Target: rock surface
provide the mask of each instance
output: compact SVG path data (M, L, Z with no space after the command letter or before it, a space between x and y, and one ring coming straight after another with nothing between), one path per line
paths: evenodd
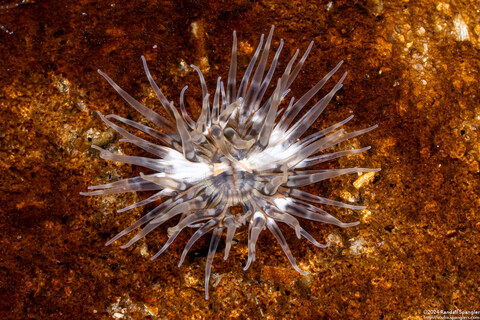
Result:
M424 319L424 311L480 310L480 220L479 145L480 107L480 3L475 1L369 1L202 1L90 1L14 0L0 5L0 177L0 319ZM105 248L104 243L143 214L142 210L118 214L114 211L145 197L145 193L98 197L80 197L86 187L137 174L141 169L100 160L90 144L108 146L129 155L141 152L119 141L117 136L102 123L95 111L141 119L96 72L99 67L138 100L160 110L142 68L140 56L145 55L153 74L167 98L176 102L183 86L188 84L187 101L191 115L199 116L201 90L197 76L187 65L195 63L202 69L212 89L218 76L227 77L233 29L239 37L239 63L243 70L261 33L267 33L271 25L275 25L274 47L281 37L286 41L280 68L298 47L302 52L313 39L314 48L292 89L297 98L341 60L346 60L341 70L349 72L343 88L311 131L336 123L353 113L355 117L346 127L351 131L378 123L379 129L349 142L349 147L372 145L370 152L328 164L336 167L351 166L383 167L375 176L339 178L311 187L309 191L340 201L354 201L369 208L361 212L325 208L344 221L360 220L362 224L349 230L318 223L305 223L305 228L319 241L332 241L332 247L322 250L296 238L293 232L285 232L299 266L311 272L306 277L294 272L272 236L264 231L257 244L257 260L246 273L242 269L246 261L246 232L240 233L227 261L221 260L221 252L215 257L209 301L204 301L203 280L208 239L199 241L181 269L176 267L181 252L189 237L188 232L178 237L170 249L155 261L148 260L167 240L166 226L127 250L120 249L121 241Z

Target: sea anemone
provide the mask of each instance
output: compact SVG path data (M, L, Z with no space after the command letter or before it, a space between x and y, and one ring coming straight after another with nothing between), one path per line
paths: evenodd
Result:
M359 222L344 223L311 203L316 203L358 210L366 207L346 204L308 193L297 188L346 174L376 171L381 169L357 168L302 170L343 156L364 152L371 147L319 154L344 141L375 129L376 125L362 130L346 133L340 128L354 116L302 138L342 86L346 72L330 91L294 122L304 107L342 65L343 60L297 101L292 97L284 109L280 107L313 46L313 41L298 62L299 49L294 53L270 94L265 95L275 71L283 44L282 39L268 68L267 64L274 29L273 25L264 45L264 34L260 38L260 42L237 88L237 39L234 31L230 68L226 85L218 78L212 104L204 77L198 66L190 66L199 74L202 90L202 111L196 122L187 114L184 102L185 86L180 95L180 110L167 100L151 76L144 57L142 59L147 78L170 119L166 118L134 99L102 71L97 70L129 104L156 126L159 130L116 115L98 116L124 138L119 141L132 143L150 153L153 157L128 156L113 153L94 145L103 159L142 166L154 172L102 185L92 186L82 195L103 195L141 191L156 191L153 196L117 211L122 212L162 200L159 205L107 242L106 246L137 228L144 227L121 248L127 248L167 221L178 216L178 224L168 229L169 239L152 259L156 258L167 249L183 229L188 227L197 229L184 248L179 263L180 267L193 243L205 234L212 231L206 262L205 281L205 296L207 300L212 261L222 234L226 233L224 259L227 259L236 229L248 223L248 257L244 270L255 260L256 243L262 230L268 228L274 236L294 269L303 274L308 273L299 268L279 227L278 221L292 228L298 238L304 237L314 245L323 249L330 244L320 244L301 226L297 218L329 223L341 227L356 226ZM154 143L131 133L110 120L115 120L145 133Z

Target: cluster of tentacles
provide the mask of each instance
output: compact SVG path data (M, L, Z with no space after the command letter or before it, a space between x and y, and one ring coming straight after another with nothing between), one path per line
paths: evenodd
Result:
M165 251L184 228L197 228L184 249L179 266L194 243L205 234L212 231L206 263L205 290L207 299L212 261L222 234L226 233L224 258L227 259L236 229L248 223L248 258L245 271L255 259L255 246L261 231L267 227L277 240L295 270L305 274L298 266L277 223L281 222L293 228L298 238L303 237L315 245L322 248L329 245L319 243L301 227L298 218L328 223L343 227L355 226L358 222L344 223L311 203L331 205L351 209L363 209L364 207L345 204L305 192L296 188L345 174L376 171L381 169L357 168L309 170L303 169L337 158L366 151L369 147L323 154L321 152L341 142L373 130L376 126L346 134L341 128L353 115L332 126L302 138L341 87L346 72L332 89L295 122L301 111L340 67L340 63L297 101L292 97L283 109L279 107L289 91L312 47L313 41L297 63L299 51L297 50L278 79L272 93L266 94L275 71L283 44L282 39L268 68L267 67L273 32L273 26L264 44L263 35L237 89L237 39L234 31L231 64L226 86L218 77L212 104L205 80L199 68L192 66L199 74L203 97L201 114L196 122L187 114L184 102L185 87L180 94L180 110L167 100L153 79L143 58L144 68L150 84L168 115L170 120L143 105L128 94L103 72L98 71L129 104L156 126L159 130L116 115L100 116L103 121L123 137L120 141L129 142L152 154L152 158L115 154L96 146L91 146L100 151L101 158L140 166L150 169L152 173L92 187L83 195L101 195L139 191L156 191L149 198L117 211L122 212L145 205L161 199L162 203L110 240L107 245L139 227L144 228L121 248L128 247L168 220L179 216L178 225L168 229L169 239L152 260ZM151 137L152 142L134 135L112 120L141 131ZM234 206L241 206L244 212L234 214L229 209Z

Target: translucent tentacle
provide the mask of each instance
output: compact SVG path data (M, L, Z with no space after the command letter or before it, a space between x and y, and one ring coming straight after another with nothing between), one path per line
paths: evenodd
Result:
M343 63L343 60L338 63L336 67L330 71L327 75L298 100L293 107L286 112L285 113L282 118L278 124L278 128L283 131L286 131L289 126L293 120L307 103L312 99L315 95L325 84L330 78L340 67Z
M164 252L181 232L183 229L192 224L195 224L207 219L218 216L219 215L218 210L214 209L209 209L205 210L202 210L195 213L187 216L183 219L174 227L168 229L169 237L168 241L165 244L151 259L152 260L156 259L160 255Z
M173 103L169 103L169 108L171 109L176 121L177 128L181 138L182 143L183 153L186 159L193 162L199 162L196 152L193 142L192 143L192 138L186 126L186 124L176 109L174 108Z
M146 75L149 82L154 91L161 103L163 107L169 115L173 118L174 118L171 108L169 108L169 103L159 88L151 75L147 65L146 60L144 56L141 56L141 57Z
M264 229L266 220L265 221L265 216L263 213L256 211L249 226L248 249L248 259L246 264L243 270L247 270L253 261L255 261L255 253L256 249L255 247L260 233Z
M313 123L323 111L329 103L337 91L341 89L343 80L344 80L347 74L346 72L331 91L308 111L287 133L288 137L288 145L296 141Z
M319 131L303 139L299 142L302 146L306 146L316 141L337 129L338 128L342 126L349 121L355 117L352 115L347 118L325 129Z
M180 200L176 200L175 202L172 198L167 200L157 207L142 217L133 224L128 227L119 233L106 243L105 246L109 245L120 238L125 235L144 224L153 219L156 215L160 213L164 210L168 210L175 205L180 202L182 201Z
M129 156L111 153L110 151L106 150L94 145L90 146L96 150L100 151L100 157L103 159L113 161L137 165L154 170L158 172L164 171L164 168L160 164L159 160L150 158L134 156Z
M259 63L256 69L247 91L245 99L246 103L248 106L252 105L256 99L261 84L269 53L272 38L274 29L274 26L272 26L260 58ZM242 110L240 122L242 126L252 111L251 108L245 108Z
M323 210L307 204L301 205L296 202L292 202L288 204L287 209L289 213L298 217L305 219L332 224L343 228L356 226L360 222L345 223L334 217L325 211ZM308 209L312 209L317 212L314 212Z
M358 154L368 150L372 148L369 146L370 147L360 148L362 149L344 150L340 151L323 155L305 159L296 166L296 168L302 168L316 165L325 162L345 156L354 154Z
M272 218L267 218L267 226L271 233L274 235L281 247L290 263L295 270L304 275L308 275L308 272L301 269L297 266L296 261L292 254L290 249L281 231L278 226Z
M188 86L185 86L182 90L180 96L180 107L182 115L185 120L190 128L193 129L195 128L195 123L188 114L185 108L184 101L184 95L187 88L188 90Z
M237 40L236 33L234 30L233 35L233 43L232 48L231 61L228 78L226 96L227 104L231 104L235 101L237 100L236 97L236 81L237 59Z
M324 170L326 171L309 175L299 174L300 175L289 176L286 186L291 187L297 187L306 185L318 182L324 180L343 175L348 174L360 172L372 172L379 171L379 169L371 168L361 168L356 167L352 168L336 169Z
M197 197L197 198L177 204L177 205L162 213L156 217L153 217L146 226L126 244L122 246L123 249L131 246L131 245L147 235L149 233L162 224L168 220L179 214L186 212L190 212L195 210L202 209L206 202L201 197Z
M203 224L193 235L185 247L182 253L182 254L178 267L182 265L185 258L188 252L195 242L206 233L215 228L219 221L218 219L213 219Z
M108 120L99 112L97 112L101 119L109 126L126 138L127 141L132 143L145 150L159 157L165 157L169 153L169 148L155 144L143 139L136 136L127 131Z
M211 268L216 250L223 231L223 227L218 227L213 230L213 231L207 256L206 264L205 277L205 299L208 300L209 294L209 282L211 270Z
M238 226L234 216L230 215L230 216L227 215L223 222L227 229L227 233L225 241L225 247L224 260L227 260L230 251L233 238L235 234L235 232Z
M221 78L220 76L217 80L217 85L214 97L212 112L212 116L211 116L213 125L214 124L217 124L219 115L220 104L219 99L221 90L220 88Z
M156 193L150 197L134 204L123 208L118 210L117 209L117 213L121 213L136 208L147 205L148 204L158 200L162 198L164 196L163 191L161 191Z
M148 108L136 100L132 97L115 83L109 76L104 73L98 68L98 73L105 78L114 89L135 109L159 127L167 129L169 131L175 131L172 123L171 122L152 110Z
M106 120L112 118L131 126L146 133L162 142L166 145L171 146L177 146L179 141L175 139L179 136L177 135L168 135L149 127L134 121L119 116L112 114L105 116Z
M336 201L318 196L308 193L298 189L289 189L288 193L285 194L296 198L302 200L317 203L335 206L354 210L362 210L366 208L365 206L359 206L351 205Z
M257 59L263 43L264 36L262 33L259 44L245 72L239 87L237 97L245 97L245 95L247 87L250 77L251 73Z

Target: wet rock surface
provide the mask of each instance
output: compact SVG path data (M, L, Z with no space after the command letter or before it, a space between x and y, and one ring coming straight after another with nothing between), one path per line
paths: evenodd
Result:
M473 1L243 1L224 3L205 1L68 2L27 0L0 3L0 176L0 227L0 318L5 319L181 319L185 318L252 319L423 319L424 310L479 310L480 228L479 206L480 46L480 3ZM300 267L311 273L303 277L292 269L272 235L264 231L257 244L257 259L247 272L242 271L247 255L247 229L238 234L228 260L223 262L221 249L214 260L209 301L204 300L203 282L208 238L197 242L181 269L175 266L193 230L186 230L157 261L148 259L167 241L167 225L126 250L120 250L121 240L106 248L103 244L145 213L148 208L119 214L114 211L146 197L147 193L91 197L79 196L87 187L138 174L142 169L100 159L92 144L130 155L143 152L123 143L100 120L95 111L143 121L95 71L101 69L141 102L163 113L143 72L140 56L145 55L152 73L167 98L177 103L181 89L188 84L186 102L193 118L200 114L201 90L197 76L189 66L193 62L201 68L211 89L219 76L227 78L233 30L237 30L240 69L244 71L261 33L265 33L275 24L274 50L282 37L286 41L279 66L282 70L297 47L303 52L312 39L316 44L292 88L293 96L300 97L341 60L346 60L340 71L349 71L343 88L309 132L326 127L354 114L355 118L346 126L349 132L378 123L379 129L346 143L346 149L372 145L370 152L328 163L328 167L382 167L380 174L360 176L344 176L304 189L336 200L368 206L359 212L329 207L322 207L346 222L361 220L360 226L345 229L323 224L304 222L304 226L318 241L333 243L328 249L318 249L285 229L285 234Z

